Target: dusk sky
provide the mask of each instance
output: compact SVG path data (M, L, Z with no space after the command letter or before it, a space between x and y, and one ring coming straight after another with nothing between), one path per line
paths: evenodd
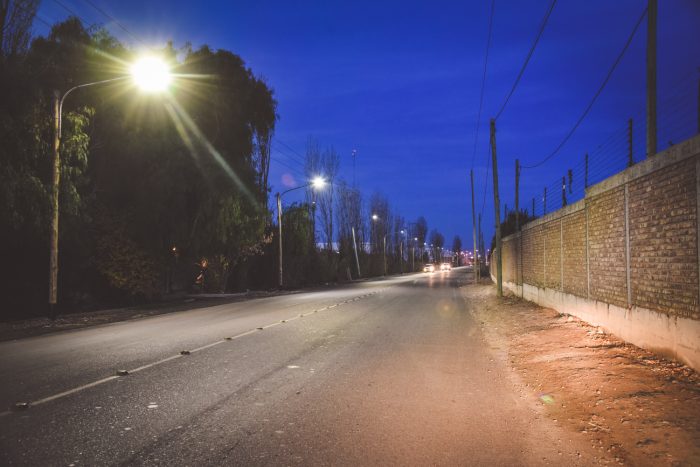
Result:
M469 170L474 166L478 212L483 204L485 237L490 240L493 230L493 196L488 145L488 119L499 111L526 57L551 0L496 1L480 131L474 159L473 154L491 1L433 2L392 1L318 2L260 1L252 2L118 1L91 0L149 46L160 46L171 39L177 48L188 42L232 51L241 56L256 75L263 76L275 92L280 118L276 128L271 179L273 193L282 189L282 177L288 173L301 182L301 155L310 136L324 146L333 146L341 157L341 178L353 181L351 150L357 149L357 183L367 199L374 190L387 195L394 210L411 222L420 214L445 235L448 247L456 233L471 247L471 218ZM514 200L514 161L517 156L525 166L537 164L560 144L596 93L646 7L646 0L584 1L558 1L526 71L497 123L501 202L512 208ZM531 211L532 197L537 197L537 215L542 214L542 189L549 186L548 211L561 205L561 177L574 168L573 191L581 191L583 154L591 152L590 181L597 182L626 166L626 120L634 116L634 159L644 159L644 138L646 17L614 74L578 130L556 156L536 169L522 170L521 205ZM696 0L659 1L658 38L658 117L660 150L697 132L698 85L700 60L700 3ZM102 24L123 42L137 49L141 44L84 0L43 1L38 17L50 23L66 18L70 9L90 24ZM46 25L36 22L36 34L47 34Z

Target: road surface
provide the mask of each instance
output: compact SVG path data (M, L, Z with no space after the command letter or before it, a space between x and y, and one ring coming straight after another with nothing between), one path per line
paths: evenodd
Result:
M512 373L494 359L459 289L472 278L468 270L456 269L448 273L414 274L329 290L258 299L0 343L0 407L9 407L20 401L31 402L30 408L0 413L0 464L6 465L506 465L581 464L578 447L554 423L538 414L536 401L526 398L515 389ZM128 370L127 376L116 376L117 370Z

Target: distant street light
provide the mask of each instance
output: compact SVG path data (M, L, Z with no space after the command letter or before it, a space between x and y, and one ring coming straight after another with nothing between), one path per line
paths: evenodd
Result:
M166 64L161 60L155 57L144 57L132 65L130 74L104 80L77 85L69 89L63 94L58 90L54 90L53 102L54 122L54 133L52 153L52 180L51 203L50 254L49 299L49 318L54 319L56 315L58 273L59 201L60 174L61 166L60 153L62 122L62 110L64 101L69 94L78 89L120 81L132 78L137 87L147 92L158 92L166 90L171 81L172 77Z
M289 189L281 193L276 193L277 206L278 228L278 237L279 249L278 247L279 256L278 260L279 264L279 271L278 284L281 289L283 286L283 271L282 226L282 210L281 199L284 194L300 189L305 188L310 186L315 189L318 190L322 189L325 185L325 181L322 177L318 176L313 179L313 180L306 184L301 186Z

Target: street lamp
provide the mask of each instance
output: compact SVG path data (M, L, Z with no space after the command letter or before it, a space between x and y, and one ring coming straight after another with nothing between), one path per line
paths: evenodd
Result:
M147 92L156 92L166 90L172 78L167 65L156 57L144 57L132 65L130 74L108 79L77 85L69 89L63 94L58 90L54 90L53 97L54 131L52 154L51 224L50 233L50 264L49 287L49 318L54 319L56 314L58 274L59 200L60 172L61 168L60 153L62 122L62 111L64 102L67 96L78 89L116 82L132 78L137 86Z
M310 186L314 189L319 190L323 188L325 184L325 180L322 177L318 176L308 183L294 188L289 189L281 193L276 193L278 225L279 259L279 271L278 284L281 289L283 286L283 270L282 235L282 210L281 199L284 194L300 189L305 188Z
M403 274L403 264L404 260L403 253L403 245L404 239L405 237L407 241L407 233L404 229L400 230L401 237L399 245L400 246L399 251L400 249L400 264L401 274Z

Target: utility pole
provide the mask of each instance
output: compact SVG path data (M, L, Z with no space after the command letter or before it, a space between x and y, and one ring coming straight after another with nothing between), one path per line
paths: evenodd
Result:
M566 178L564 177L562 177L562 207L564 207L567 205L566 192Z
M357 188L356 187L356 175L355 171L356 167L356 158L357 150L355 149L352 150L353 170L353 189Z
M473 249L474 253L473 264L474 278L474 282L477 283L477 274L478 256L477 247L476 224L475 204L474 199L474 185L473 168L470 172L471 187L472 213L473 237Z
M354 253L356 265L358 277L359 278L361 277L360 266L358 257L357 246L355 231L354 227L351 227L352 234L353 246Z
M543 215L546 215L547 211L547 189L545 186L544 190L543 203Z
M519 210L519 186L520 170L519 159L516 159L515 162L515 218L516 232L520 231Z
M647 73L647 157L651 157L655 155L657 151L657 98L656 67L657 63L656 52L657 20L658 4L658 0L648 0L648 5L647 16L648 20L647 37L647 53L646 57Z
M412 255L412 271L410 272L415 272L415 247L416 249L415 241L413 242Z
M532 201L532 216L534 219L535 215L535 199L533 196Z
M634 166L633 151L633 120L631 117L628 121L628 167Z
M497 278L497 295L501 298L503 294L502 281L502 268L501 233L500 210L500 203L498 181L498 175L496 143L496 134L495 119L491 119L490 124L490 136L491 144L493 181L494 197L494 204L496 224L496 256Z
M49 289L49 317L52 321L56 316L57 294L58 262L59 211L59 191L61 164L59 151L61 134L61 125L60 92L55 90L53 94L54 130L52 157L51 221L50 236L50 266Z
M283 285L283 267L282 260L283 256L282 251L282 215L281 194L278 192L276 195L277 206L278 228L278 265L279 269L278 274L278 285L281 289Z
M585 169L584 184L584 188L586 189L588 188L588 184L589 160L589 156L587 152L585 155Z
M483 214L479 213L478 218L478 251L479 255L477 261L478 267L479 265L477 277L480 281L481 265L481 257L484 248L481 227L481 223L482 215Z

